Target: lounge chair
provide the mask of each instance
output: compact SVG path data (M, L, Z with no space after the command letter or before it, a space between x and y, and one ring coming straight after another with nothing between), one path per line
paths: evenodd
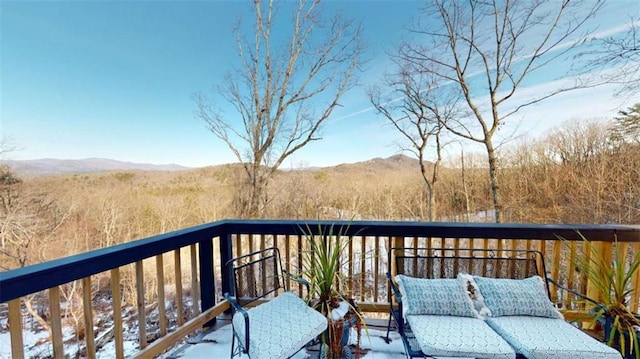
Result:
M458 279L464 283L461 289L453 285L448 290L468 295L478 316L462 316L458 313L451 312L441 317L428 312L418 315L409 313L405 307L417 306L423 308L429 301L401 290L405 280L402 276L392 279L391 273L387 275L398 305L391 305L388 332L394 320L409 357L429 357L438 356L492 358L512 357L535 359L551 358L558 359L591 358L620 359L621 355L617 351L594 339L565 321L550 301L544 261L541 252L522 250L442 249L434 248L391 248L389 262L392 270L416 280ZM487 346L488 341L496 341L496 336L501 340L494 346ZM467 343L474 343L471 350L462 345ZM504 343L508 343L509 353L503 349Z
M487 323L513 347L516 352L530 359L572 359L579 358L602 359L620 359L621 355L618 351L596 340L587 334L562 319L547 318L526 316L504 316L506 317L488 318Z
M226 264L233 276L235 294L224 293L225 297L231 304L235 312L232 319L233 335L231 357L244 353L253 359L278 359L291 357L327 329L327 319L320 313L309 306L300 298L292 292L288 292L278 249L274 247L248 254L231 260ZM303 279L291 277L302 284L309 285Z
M520 280L477 277L472 278L483 298L486 306L492 314L486 320L488 325L504 338L515 350L519 354L530 359L565 359L582 358L605 359L620 359L621 355L618 351L602 343L565 321L563 317L552 304L548 297L546 284L540 276L534 276L529 278Z

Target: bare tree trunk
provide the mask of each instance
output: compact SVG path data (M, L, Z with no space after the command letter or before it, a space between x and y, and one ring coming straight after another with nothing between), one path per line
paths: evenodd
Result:
M502 205L499 188L498 169L498 159L492 141L488 141L484 144L486 145L489 167L489 173L492 196L494 208L495 222L500 224L502 221Z
M470 222L470 213L471 211L469 203L469 198L466 180L465 173L465 163L464 150L462 150L461 153L461 176L462 186L464 197L465 207L464 205L465 211L465 217L467 222Z

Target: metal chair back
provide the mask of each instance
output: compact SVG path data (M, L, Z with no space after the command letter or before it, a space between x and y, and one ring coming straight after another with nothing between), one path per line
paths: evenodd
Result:
M234 295L239 305L244 306L256 300L277 295L279 289L287 290L286 283L283 276L280 253L276 247L272 247L257 251L232 259L226 263L228 273L232 273L234 286Z

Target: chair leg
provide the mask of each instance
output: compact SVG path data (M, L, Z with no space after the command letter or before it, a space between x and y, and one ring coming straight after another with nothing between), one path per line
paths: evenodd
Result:
M232 359L234 357L235 347L235 333L232 333L232 341L231 350L231 354L230 358Z
M390 337L389 339L391 325L392 317L392 312L393 308L391 308L389 315L388 325L387 329L387 333L385 338L383 338L386 343L389 344L391 341Z

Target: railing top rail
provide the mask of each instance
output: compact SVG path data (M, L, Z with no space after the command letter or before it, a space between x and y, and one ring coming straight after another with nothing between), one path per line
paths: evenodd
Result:
M590 240L609 241L616 239L621 242L640 242L640 226L604 225L511 224L478 223L414 222L350 221L269 220L248 220L230 219L197 226L55 260L6 272L0 272L0 303L102 272L219 236L234 234L256 234L303 235L310 231L314 234L327 233L330 227L338 228L341 234L351 236L470 238L524 239L539 239L554 240L560 237L570 240L581 240L579 233Z
M473 238L520 239L537 239L556 240L562 238L569 240L582 240L581 235L590 240L607 241L612 241L616 239L621 242L640 242L640 225L593 225L549 224L495 223L428 222L386 221L352 221L266 220L226 220L226 227L229 233L297 235L308 234L310 231L317 235L328 232L327 228L331 226L335 227L333 234L339 231L343 235L363 236L414 237Z
M116 268L196 243L202 240L213 238L224 233L224 222L214 222L212 223L198 226L158 235L117 245L33 265L4 272L0 272L0 303L56 286Z

